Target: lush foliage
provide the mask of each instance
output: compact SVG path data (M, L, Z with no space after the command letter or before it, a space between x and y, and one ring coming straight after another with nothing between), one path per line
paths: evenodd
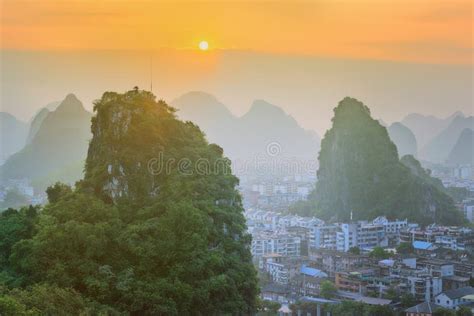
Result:
M333 315L344 316L379 316L383 315L386 316L390 316L395 315L394 311L388 306L370 305L359 302L349 301L343 301L339 304L329 306L329 310L331 311Z
M381 247L374 247L372 251L369 254L370 257L380 260L389 258L390 257L390 253Z
M8 267L15 273L24 277L26 285L46 285L55 287L61 297L78 295L77 310L101 310L111 307L118 312L145 315L167 315L243 313L247 314L256 310L257 281L249 249L250 238L246 233L240 197L235 187L239 181L231 174L229 164L205 174L185 173L174 164L166 172L155 174L148 169L148 161L163 152L166 159L188 158L192 164L199 159L206 159L210 161L225 160L219 147L207 143L201 131L195 125L176 120L174 110L161 101L156 102L153 95L143 91L133 90L124 94L106 93L96 104L92 127L93 138L90 144L84 180L78 183L75 190L58 183L47 190L49 203L41 212L36 221L34 234L16 239L8 257ZM9 305L28 310L38 305L28 303L11 293L4 297ZM32 292L29 288L20 291Z
M360 248L358 247L352 247L350 248L349 249L349 253L356 254L354 255L359 255L360 253Z
M456 316L473 316L473 314L470 307L466 306L460 306L458 310L456 312Z
M259 303L259 311L258 315L260 316L269 315L276 315L281 307L281 304L277 302L266 300L261 300Z
M401 306L407 308L411 307L417 304L416 298L410 293L406 293L402 295L400 300L401 302Z
M333 283L331 281L325 280L326 281L322 281L320 287L320 296L324 298L329 299L333 297L336 293L337 289Z
M470 193L468 189L467 188L459 187L449 187L445 189L446 191L452 198L456 203L461 203L463 200L468 198Z
M396 249L398 254L407 254L414 253L414 248L412 243L407 242L403 242L399 244Z
M0 214L0 285L4 284L12 286L18 286L24 283L26 276L16 273L12 268L9 261L13 246L21 240L31 238L35 231L34 225L37 219L38 207L29 206L31 207L25 207L20 210L8 209Z
M0 289L0 311L4 316L59 315L119 315L120 313L109 306L105 306L86 299L76 291L72 289L62 288L53 285L41 284L37 284L25 289L16 288L11 290L4 289Z

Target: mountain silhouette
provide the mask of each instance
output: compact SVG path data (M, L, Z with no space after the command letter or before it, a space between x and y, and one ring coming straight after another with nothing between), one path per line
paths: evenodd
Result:
M313 159L317 156L319 146L319 136L313 131L307 131L300 127L294 118L287 114L280 108L263 100L254 101L249 111L241 117L234 116L227 108L212 95L202 92L189 92L170 103L178 109L178 115L181 119L193 121L202 128L210 142L214 142L223 148L227 156L234 160L239 159L249 159L268 154L268 147L275 145L279 156Z
M469 164L474 165L474 130L467 128L462 131L462 132L457 141L455 145L452 149L447 159L448 163L453 164L460 165Z
M88 141L90 137L90 127L91 113L87 112L74 94L68 94L55 111L47 113L39 127L29 143L20 151L8 158L4 165L0 167L0 179L23 178L30 178L37 189L43 189L53 182L60 180L71 183L79 179L82 173L83 163L87 153Z
M419 154L422 159L435 163L442 163L446 161L451 151L455 145L461 134L464 129L474 129L474 117L470 116L466 117L460 115L455 117L445 129L444 129L425 146L421 149Z
M321 218L339 220L349 220L353 213L354 219L366 219L382 215L392 218L407 218L423 224L435 222L450 224L458 224L462 222L462 215L455 207L452 200L444 191L441 181L430 176L413 156L407 155L399 159L396 147L389 137L386 128L371 117L369 108L356 99L345 97L334 110L333 125L323 138L319 158L318 180L315 191L311 194L309 203L313 202L314 209Z
M415 158L417 155L417 143L416 138L412 131L401 123L397 122L392 124L387 128L390 138L395 144L397 147L399 157L402 157L406 155L413 155Z
M28 133L28 124L19 120L12 115L8 113L4 112L0 112L0 161L7 159L11 155L21 149L24 145L27 133Z
M440 118L430 115L426 115L414 113L408 115L400 122L407 127L413 132L415 136L417 141L418 149L420 149L428 143L435 137L444 129L449 125L454 118L459 116L464 117L464 113L458 111L445 118Z
M50 112L46 107L40 110L33 118L30 123L30 125L28 135L26 140L26 144L29 144L40 129L41 125Z

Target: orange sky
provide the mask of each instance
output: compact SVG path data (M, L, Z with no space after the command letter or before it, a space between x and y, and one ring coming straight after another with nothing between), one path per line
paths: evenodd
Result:
M36 50L89 50L112 49L145 50L165 48L178 49L195 49L201 39L209 41L211 48L245 50L263 52L351 58L384 59L428 63L473 64L472 29L472 0L362 0L297 2L293 1L265 2L222 1L218 2L148 1L87 0L83 1L67 0L0 0L2 15L1 31L2 49Z

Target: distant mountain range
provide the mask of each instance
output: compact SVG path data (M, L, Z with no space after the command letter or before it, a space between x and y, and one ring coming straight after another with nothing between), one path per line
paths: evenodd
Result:
M0 176L2 180L14 178L30 178L36 188L43 189L55 181L74 182L82 176L83 163L87 153L88 142L91 136L90 129L91 113L85 110L82 104L75 95L69 94L54 111L50 112L45 109L39 112L32 121L26 146L18 152L9 157L0 168Z
M456 143L449 154L447 162L451 164L470 164L474 165L474 130L467 128L463 130Z
M223 148L225 155L233 159L250 159L266 155L278 155L282 157L292 157L304 159L314 159L318 155L320 139L315 132L306 130L299 126L295 119L286 113L280 108L263 100L254 101L249 111L240 117L234 116L225 105L220 102L212 95L202 92L190 92L174 100L171 104L178 109L178 115L181 119L193 121L204 131L209 141L214 142Z
M422 160L434 163L444 163L448 162L452 163L457 159L449 158L450 154L458 141L464 129L474 129L474 117L470 116L466 117L462 112L456 112L445 118L439 118L432 116L427 116L419 114L411 114L406 117L400 122L412 131L418 144L418 157ZM464 141L464 146L467 146L466 150L472 150L473 146Z
M24 147L26 135L28 134L28 124L17 119L9 113L4 112L0 112L0 161L7 159L11 155L19 150Z
M312 159L317 157L320 139L315 132L305 130L299 126L295 119L288 115L280 108L261 100L255 101L248 112L241 117L234 116L225 105L221 103L212 95L202 92L190 92L173 101L172 105L178 109L177 117L196 123L204 132L210 142L216 143L222 147L226 156L232 159L255 159L264 156ZM35 187L42 190L53 182L58 180L72 183L81 177L90 133L90 122L92 114L86 111L76 96L70 94L60 104L46 107L39 111L31 121L28 132L28 124L16 123L24 129L22 133L9 133L9 138L14 135L20 145L14 149L18 152L10 156L0 168L0 179L27 178L32 180ZM14 116L8 116L9 121L15 122Z
M0 179L21 178L30 178L37 188L43 189L55 179L71 183L81 177L90 133L90 122L92 114L86 111L76 96L70 94L61 102L52 102L38 112L29 123L20 121L8 113L0 113L1 142L0 157L7 160L0 168ZM196 123L206 135L208 140L221 146L224 150L225 155L235 161L241 159L245 160L269 157L308 159L314 160L319 154L320 138L315 132L303 129L292 116L285 113L282 109L263 100L254 101L249 111L240 117L233 115L228 108L213 96L203 92L189 92L174 100L171 105L175 107L179 118ZM472 160L472 133L474 117L466 117L458 111L449 117L444 119L416 114L410 114L399 123L395 123L387 128L390 137L397 147L400 157L409 154L431 162L463 163ZM419 139L425 144L422 148Z
M387 129L390 139L394 142L396 146L398 151L399 157L402 157L406 155L411 155L415 157L417 156L417 141L415 136L411 130L407 127L401 123L397 122L390 125Z
M445 118L440 118L430 115L426 115L415 113L409 114L400 122L404 125L410 129L414 133L417 140L418 146L421 149L426 145L437 135L450 124L453 119L459 116L464 117L463 113L458 111L449 116Z
M26 144L30 144L36 135L40 128L44 120L48 115L51 112L45 107L40 110L33 118L30 123L30 125L28 135L26 140Z
M461 134L464 129L474 129L474 117L470 116L466 117L460 115L451 120L450 124L444 129L436 136L426 145L420 150L420 157L425 160L435 163L442 163L446 162L450 153L456 144ZM471 149L472 149L472 144L470 145Z

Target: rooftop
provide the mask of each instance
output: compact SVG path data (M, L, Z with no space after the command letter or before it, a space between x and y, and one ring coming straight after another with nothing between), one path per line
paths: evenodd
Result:
M422 303L417 305L409 308L405 310L405 312L410 313L432 313L437 309L442 307L440 306L430 302L424 302Z
M324 272L318 269L310 267L305 266L307 265L302 265L300 271L303 274L314 277L318 277L322 278L327 277L329 276Z
M356 301L371 305L389 305L392 301L393 300L385 299L370 297L362 296L358 298L357 297Z
M433 247L433 244L429 242L419 241L414 241L413 243L413 247L418 250L427 250Z
M467 287L466 287L450 290L443 292L440 294L439 295L443 294L447 296L451 299L454 299L463 297L469 295L474 294L474 288L469 286Z

